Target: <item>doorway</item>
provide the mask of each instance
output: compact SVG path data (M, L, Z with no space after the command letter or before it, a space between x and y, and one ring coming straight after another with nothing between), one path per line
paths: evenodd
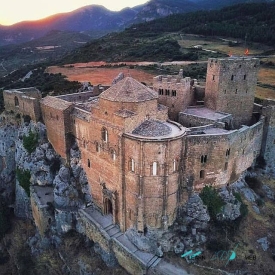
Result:
M113 212L113 208L111 200L107 198L105 198L104 203L104 214L106 215L111 214L112 216Z

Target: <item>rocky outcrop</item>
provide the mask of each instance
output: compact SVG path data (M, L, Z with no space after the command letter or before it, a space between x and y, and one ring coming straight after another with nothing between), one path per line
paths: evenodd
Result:
M6 125L0 128L0 195L2 195L2 199L5 199L8 204L12 204L14 199L15 187L15 160L14 156L15 152L15 144L17 137L18 128L12 125Z
M231 189L226 189L228 188L224 187L220 190L219 194L225 203L225 204L222 209L221 213L219 213L217 219L220 220L234 220L240 216L241 214L240 210L241 204L241 202L237 200L233 193Z
M18 128L18 136L15 143L16 148L14 156L15 162L14 167L23 171L29 171L30 175L30 184L33 185L47 186L52 184L55 177L56 171L59 166L60 160L59 156L55 153L51 146L47 141L46 130L45 126L41 123L35 123L31 122L31 123L23 125ZM16 184L15 214L15 215L22 218L30 218L32 217L30 205L30 199L25 189L21 187L17 179ZM36 148L31 154L27 151L23 144L23 137L28 136L30 132L37 133L38 137L38 143Z

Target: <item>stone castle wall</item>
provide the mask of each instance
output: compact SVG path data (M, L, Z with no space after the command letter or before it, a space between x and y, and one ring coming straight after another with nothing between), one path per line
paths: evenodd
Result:
M121 150L121 128L101 119L93 118L89 121L80 118L75 116L74 132L81 152L82 164L87 176L92 192L93 202L104 212L104 199L110 199L112 204L114 220L115 222L120 224L123 229L122 216L121 173L121 169L120 167L122 159ZM102 137L103 131L107 130L107 139L105 142ZM104 191L109 192L105 197ZM113 197L112 192L117 194Z
M259 66L259 60L255 58L245 58L244 60L240 58L230 58L226 59L209 59L208 63L205 93L205 106L213 110L229 113L233 115L233 123L236 128L242 125L249 125L251 122L257 77Z
M265 117L265 122L263 134L263 138L261 154L264 158L267 164L269 169L274 169L272 164L275 162L275 110L275 101L271 100L265 100L263 104L263 107L262 112Z
M51 187L40 187L36 186L31 188L31 194L30 198L32 213L33 218L36 226L41 236L44 236L46 232L50 229L50 225L54 218L48 210L49 209L49 205L47 203L43 203L40 199L42 198L40 197L39 199L39 192L38 188L44 191L45 189L49 191L49 195L44 196L43 196L42 200L44 200L44 197L50 196L51 197L50 202L53 202L52 189Z
M40 104L39 102L40 98L39 96L38 98L36 93L31 91L27 91L24 93L19 90L7 90L3 92L3 94L5 105L5 109L8 111L13 111L14 113L18 113L22 115L29 115L33 121L39 121L41 118Z
M186 136L186 151L184 157L184 173L187 175L185 184L189 186L192 185L195 190L201 189L206 185L221 186L235 181L243 171L252 166L256 158L260 154L263 129L263 122L262 120L250 127L246 126L242 127L241 129L221 134L198 134Z
M127 199L125 203L126 219L126 228L134 227L143 232L145 226L156 228L161 228L172 224L176 216L176 210L178 205L177 194L178 188L181 153L184 150L182 138L172 139L160 141L153 141L135 138L130 136L126 136L124 148L125 156L125 196ZM163 224L165 219L166 225Z
M225 128L225 122L227 125L231 125L232 115L230 115L224 114L224 117L216 121L212 119L198 116L193 115L181 112L179 114L179 123L186 127L196 127L203 126L211 124L213 124L217 127L221 128Z
M70 115L73 108L72 105L65 109L57 108L55 105L45 104L42 100L41 105L42 114L45 125L47 129L47 137L49 141L52 145L55 150L62 158L67 159L68 151L70 148L71 143L70 136L72 132L72 123ZM60 104L62 101L60 98Z
M191 79L188 77L183 78L182 76L158 76L154 77L153 88L159 95L159 100L158 98L159 103L169 107L168 115L171 120L177 121L179 112L185 109L193 102L194 98L194 92L190 85Z

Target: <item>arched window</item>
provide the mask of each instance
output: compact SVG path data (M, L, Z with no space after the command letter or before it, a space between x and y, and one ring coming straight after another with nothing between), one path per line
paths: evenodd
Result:
M102 140L105 142L109 141L108 140L108 132L106 128L102 128L101 132Z
M17 96L15 96L14 99L15 106L19 106L19 101Z
M90 169L91 166L90 159L88 159L87 164Z
M157 169L158 167L157 162L153 162L152 169L152 174L153 176L157 175Z
M114 161L116 160L116 154L115 150L112 149L111 152L113 162Z

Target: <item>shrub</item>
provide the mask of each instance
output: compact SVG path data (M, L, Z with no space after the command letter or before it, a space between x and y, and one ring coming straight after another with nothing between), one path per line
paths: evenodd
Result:
M32 132L30 129L28 136L24 135L23 138L23 144L24 148L29 152L27 153L32 153L34 151L38 144L38 134L36 132Z
M217 190L210 186L205 186L200 194L200 196L203 202L207 207L209 212L210 217L214 220L216 220L216 216L221 210L221 209L224 204L224 203L218 194Z
M16 171L16 176L18 181L20 185L26 192L29 198L30 194L30 184L31 186L30 180L31 176L30 171L17 168Z

